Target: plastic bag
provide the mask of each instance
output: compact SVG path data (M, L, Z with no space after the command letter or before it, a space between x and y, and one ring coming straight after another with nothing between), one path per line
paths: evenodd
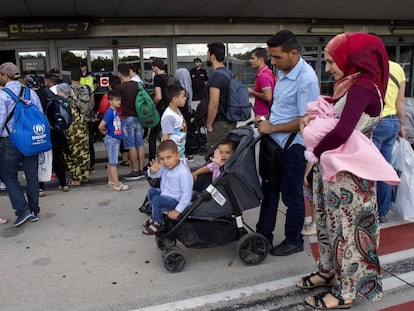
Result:
M393 150L391 163L400 177L401 182L394 193L393 192L392 204L391 208L396 214L405 220L414 221L414 193L413 189L414 181L414 152L409 142L405 139L400 138L400 141L397 140L394 146Z
M38 154L38 178L39 182L47 182L51 180L52 168L52 150Z

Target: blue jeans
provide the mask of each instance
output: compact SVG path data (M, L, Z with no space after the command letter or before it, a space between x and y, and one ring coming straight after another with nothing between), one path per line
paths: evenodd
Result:
M104 143L106 147L108 156L108 161L109 165L113 166L117 166L118 164L118 160L120 144L120 139L117 139L107 134L104 138Z
M143 139L144 129L141 124L138 118L139 117L127 117L123 119L122 120L122 138L124 145L125 149L137 148L143 146Z
M373 141L376 146L380 151L383 156L387 162L391 162L392 153L393 147L398 136L400 129L400 123L398 118L395 114L391 116L387 116L381 119L374 130L373 135ZM391 204L392 186L384 183L385 182L377 182L377 196L379 215L384 216L388 213Z
M284 152L281 158L280 169L277 176L271 181L262 180L262 189L264 197L261 204L259 220L256 226L256 231L264 236L269 242L273 246L273 232L275 228L277 214L279 202L280 194L282 195L282 200L287 208L285 227L285 233L286 241L297 246L303 246L303 237L301 233L304 224L305 210L303 192L303 180L306 162L304 155L305 148L302 145L296 144L291 146L288 150Z
M3 180L7 187L9 198L16 215L19 216L23 214L28 210L36 214L39 212L38 200L39 198L38 194L39 189L38 180L38 156L25 156L20 153L11 142L9 138L1 138L1 148L0 157L2 176ZM22 162L27 185L26 190L27 202L17 177L20 162Z
M161 190L158 188L150 188L148 191L148 196L149 202L152 212L151 219L157 224L164 224L164 212L172 210L178 205L178 201L170 197L161 195Z

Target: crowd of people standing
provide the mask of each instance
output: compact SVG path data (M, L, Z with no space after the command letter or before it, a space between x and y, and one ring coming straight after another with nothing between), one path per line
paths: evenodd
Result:
M330 287L328 291L306 298L306 303L313 307L322 309L349 308L358 296L371 300L380 300L382 296L381 269L378 258L379 222L385 222L390 203L390 189L383 175L367 179L363 172L349 168L349 163L337 169L332 179L327 180L324 175L328 169L324 155L339 148L349 140L354 130L374 140L388 162L391 147L398 135L404 136L401 126L405 120L401 101L404 91L404 80L396 66L389 62L385 48L378 36L362 33L346 33L335 36L325 47L326 70L335 80L333 94L323 100L332 108L337 124L323 135L309 153L301 132L314 130L310 127L316 116L306 114L309 103L317 100L320 94L318 79L313 69L300 55L301 45L293 33L282 29L267 41L268 49L257 48L251 52L250 62L256 73L255 87L247 90L254 99L254 122L260 134L267 135L284 150L280 160L280 168L274 178L262 180L263 196L256 231L264 236L271 247L270 254L276 256L287 256L304 251L302 230L305 217L304 190L304 177L311 172L311 188L320 258L318 271L302 278L296 284L300 288ZM207 44L207 65L213 68L208 78L199 58L194 59L195 69L180 68L170 77L163 59L154 59L152 63L154 74L154 103L161 116L160 125L150 129L148 137L149 147L148 166L145 165L144 130L135 110L135 99L139 89L137 83L142 83L135 69L126 64L118 64L118 77L110 80L110 91L100 104L100 113L103 118L99 128L102 134L112 136L104 141L108 149L108 185L117 191L130 190L117 179L118 150L127 153L131 172L123 177L124 181L145 179L147 171L151 176L162 175L157 159L157 140L160 134L163 141L173 141L178 146L163 146L161 153L166 157L171 153L174 159L171 169L179 166L189 180L186 185L193 185L185 166L185 160L191 161L192 155L184 141L190 118L192 99L206 99L208 104L206 122L208 149L212 152L237 124L226 119L227 98L230 82L225 61L225 45L219 41ZM86 182L94 168L93 140L94 104L91 86L81 83L85 65L71 71L71 83L60 83L56 75L50 74L45 78L45 86L31 93L31 101L47 114L52 128L53 168L59 181L59 188L65 192ZM37 180L37 156L25 157L13 147L4 128L8 112L14 103L5 93L0 92L1 163L0 178L8 188L10 200L17 217L14 226L19 226L27 220L37 221L39 212L38 199L43 187ZM53 95L69 105L72 120L68 128L63 131L58 127L48 104ZM0 84L19 94L18 68L9 62L0 66ZM284 234L285 238L279 245L272 246L280 198L287 208ZM149 224L143 234L154 234L162 228L161 206ZM27 182L26 199L16 177L19 162L23 163ZM398 78L393 93L386 97L391 70ZM180 206L178 213L170 212L176 207L170 204L167 209L175 220L186 206ZM153 190L150 197L158 197L163 192ZM181 197L174 197L174 204L181 204ZM383 122L392 122L394 132L390 133L389 124ZM276 76L268 66L273 65L276 70ZM66 169L71 178L67 182Z

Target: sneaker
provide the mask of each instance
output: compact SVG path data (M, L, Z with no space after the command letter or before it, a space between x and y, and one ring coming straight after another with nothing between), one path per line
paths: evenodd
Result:
M138 180L143 179L146 177L143 171L141 170L139 171L133 171L130 173L123 176L123 179L129 181L134 181Z
M33 213L32 214L32 218L31 216L30 222L35 222L39 220L39 218L37 214Z
M21 225L30 218L32 218L32 213L28 210L26 210L26 212L20 216L18 216L14 224L14 227L17 227Z
M4 182L2 181L0 181L0 190L3 191L7 190L7 188Z
M380 224L384 224L388 222L387 218L385 217L387 216L379 216L379 222Z

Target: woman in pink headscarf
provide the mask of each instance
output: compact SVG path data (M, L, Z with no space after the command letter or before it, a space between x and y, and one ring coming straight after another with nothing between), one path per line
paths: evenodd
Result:
M381 270L377 253L379 238L379 229L375 185L375 181L360 177L345 166L336 169L336 174L332 180L323 180L323 166L317 164L314 169L313 192L317 226L320 258L318 271L307 276L298 281L297 286L301 288L332 287L328 291L306 298L306 303L316 308L323 309L350 308L357 295L370 300L380 300L382 296ZM325 152L329 153L346 143L355 129L370 138L379 118L389 75L388 58L384 45L378 37L363 33L346 33L335 36L325 47L326 70L335 78L334 95L328 100L334 104L335 114L339 119L336 125L314 146L313 153L316 159L321 160ZM302 121L302 127L306 126L316 116L305 116ZM357 157L354 161L361 161Z

